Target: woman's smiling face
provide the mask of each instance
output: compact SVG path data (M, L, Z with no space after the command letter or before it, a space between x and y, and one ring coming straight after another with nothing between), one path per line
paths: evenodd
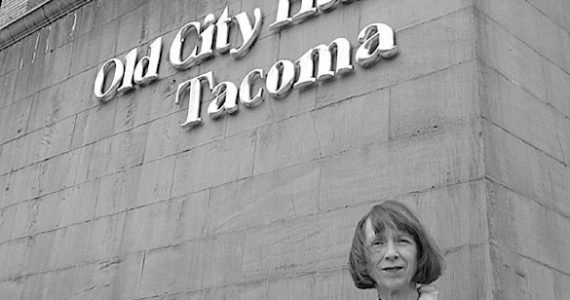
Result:
M396 290L409 288L412 284L416 285L411 281L417 270L417 246L415 240L409 233L395 229L386 228L383 232L376 233L369 218L365 224L365 230L367 253L367 266L368 274L376 283L378 289L385 290Z

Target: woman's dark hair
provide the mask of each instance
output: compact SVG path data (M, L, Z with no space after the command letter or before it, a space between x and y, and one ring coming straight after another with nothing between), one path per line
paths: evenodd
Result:
M375 206L366 214L362 218L357 224L349 257L349 269L356 287L363 289L373 288L377 287L375 281L369 276L367 271L366 236L364 230L364 224L369 218L376 234L383 232L387 228L396 229L410 234L415 240L417 247L417 271L412 280L414 283L427 284L431 283L440 277L444 268L444 260L442 255L436 244L420 222L410 209L401 203L391 200L387 200Z

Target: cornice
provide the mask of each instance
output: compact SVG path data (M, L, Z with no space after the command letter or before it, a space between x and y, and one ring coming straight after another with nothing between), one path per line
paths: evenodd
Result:
M0 28L0 50L4 49L60 18L93 0L46 0L31 10L21 17L10 22Z

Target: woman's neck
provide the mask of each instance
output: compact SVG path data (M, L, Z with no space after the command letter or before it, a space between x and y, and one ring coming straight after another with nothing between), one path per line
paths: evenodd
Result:
M403 289L396 290L392 290L378 289L378 293L379 299L384 300L415 300L419 299L419 293L414 284L414 285L409 288L402 290Z

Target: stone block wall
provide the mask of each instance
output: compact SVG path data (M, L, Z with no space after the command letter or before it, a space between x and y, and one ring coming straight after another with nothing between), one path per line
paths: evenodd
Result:
M506 1L478 1L480 47L481 105L489 214L490 254L493 262L494 294L499 299L565 299L570 297L570 254L566 251L570 229L570 170L569 166L570 144L570 20L568 16L570 5L567 1L525 1L510 0Z
M570 268L567 251L569 170L567 164L570 150L568 50L568 20L564 0L541 1L404 0L354 1L278 32L267 29L275 19L277 1L245 0L222 1L94 0L0 52L0 299L374 299L376 292L356 290L347 271L347 259L355 224L374 203L387 198L402 200L418 213L444 251L448 268L437 284L442 299L567 299ZM204 96L203 125L187 130L180 128L186 117L188 103L173 104L178 83L212 70L217 82L228 80L237 83L254 67L266 70L279 59L295 60L310 48L345 36L356 49L359 29L376 22L387 23L395 29L401 54L367 69L355 65L355 73L292 92L282 99L267 98L260 106L212 121L206 114L209 92ZM169 46L178 29L189 21L202 21L209 12L219 16L226 5L232 15L259 7L264 17L261 34L247 55L239 60L223 54L188 70L176 71L168 61ZM122 58L135 47L143 51L157 37L165 39L158 81L103 103L93 97L93 84L99 67L110 58Z

